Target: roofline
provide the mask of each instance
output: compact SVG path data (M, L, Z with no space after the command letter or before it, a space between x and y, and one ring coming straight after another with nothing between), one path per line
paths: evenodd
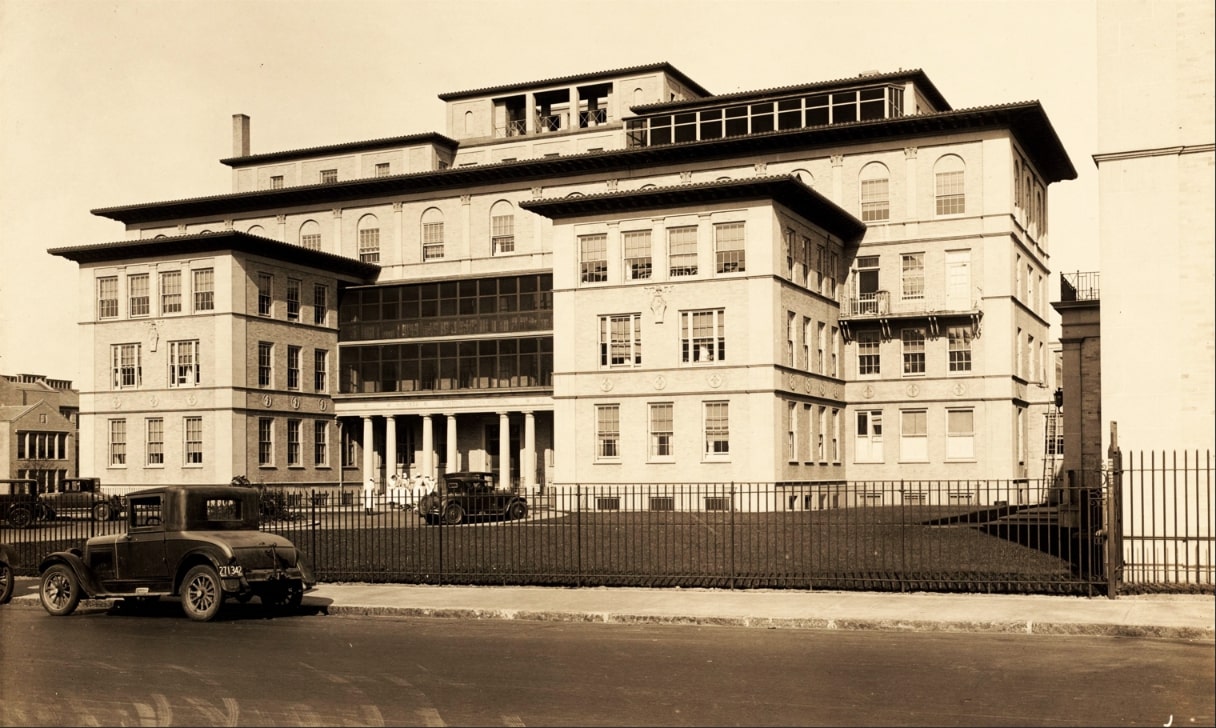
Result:
M92 214L130 224L281 209L286 206L327 205L343 201L452 189L466 189L472 185L544 180L558 175L635 170L645 164L669 164L736 157L745 154L772 153L794 148L837 147L841 145L893 138L905 139L968 130L1009 128L1048 182L1076 179L1077 173L1039 101L1032 101L980 108L772 132L761 134L578 154L554 158L530 159L339 182L236 193L188 199L92 209Z
M821 226L849 244L859 241L867 228L864 223L792 175L776 175L756 178L659 187L621 192L609 192L563 198L553 198L521 202L520 207L552 219L579 217L619 211L640 211L726 201L753 199L768 199L779 203Z
M347 153L368 151L418 142L429 141L454 149L459 146L459 142L436 132L426 132L417 134L327 145L226 158L219 160L222 164L236 168L257 164L295 158L318 156L335 153Z
M922 69L908 69L888 73L868 74L811 83L737 92L696 99L650 103L631 107L636 114L647 114L658 111L684 109L721 103L788 95L814 91L819 91L900 80L914 80L919 89L940 112L953 111L952 107Z
M373 280L381 270L378 265L237 231L224 231L180 236L149 238L70 247L51 248L46 252L81 264L106 262L158 256L190 254L228 250L286 260L360 280Z
M524 89L559 85L610 77L660 70L665 71L699 94L709 96L710 92L668 62L660 62L650 64L606 70L525 82L521 82L461 91L440 93L437 97L444 102L489 95L496 95Z

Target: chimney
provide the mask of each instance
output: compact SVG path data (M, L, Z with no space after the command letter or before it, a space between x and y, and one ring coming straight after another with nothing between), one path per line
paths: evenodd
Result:
M250 152L250 116L243 114L233 114L233 157L242 157L249 156Z

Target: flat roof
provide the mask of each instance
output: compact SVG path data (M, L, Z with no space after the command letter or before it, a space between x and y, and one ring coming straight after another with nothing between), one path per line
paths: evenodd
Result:
M460 145L457 141L436 132L430 132L410 135L328 145L225 158L219 162L234 168L283 160L371 151L379 149L420 144L435 144L453 149Z
M584 73L525 82L519 82L462 91L441 93L437 97L444 101L449 101L491 95L498 95L518 91L583 82L655 71L664 71L698 94L709 96L710 92L668 62L659 62L650 64Z

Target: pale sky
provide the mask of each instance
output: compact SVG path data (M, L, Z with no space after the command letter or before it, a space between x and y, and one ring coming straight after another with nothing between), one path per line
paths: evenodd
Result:
M1032 100L1041 101L1080 176L1049 187L1052 271L1097 270L1096 73L1096 0L616 0L610 3L590 0L240 0L0 0L0 374L34 373L81 382L76 353L79 309L76 265L45 250L126 239L122 224L90 214L90 209L229 193L232 171L217 160L231 156L231 116L250 114L253 154L444 130L442 93L667 61L715 94L844 78L868 71L922 68L955 109ZM1059 294L1053 274L1051 300Z

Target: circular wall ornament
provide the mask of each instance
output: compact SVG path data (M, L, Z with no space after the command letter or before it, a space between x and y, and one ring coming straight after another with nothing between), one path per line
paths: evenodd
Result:
M187 396L186 401L188 405L193 406L197 404L197 396L192 393Z
M328 401L324 399L319 401L319 409L322 411L326 411L328 408Z
M666 385L666 378L662 375L656 375L653 381L653 385L656 390L661 390L665 389Z
M707 382L710 387L715 389L719 388L723 385L724 381L723 377L716 373L712 373L707 378Z
M966 392L966 388L965 384L961 382L958 382L953 385L952 390L953 394L957 396L963 396Z
M150 399L150 403L151 407L158 407L160 402L158 395L152 395Z
M121 407L121 399L118 397L114 397L112 401L113 408L117 409Z
M612 390L614 385L612 381L606 377L601 380L600 385L600 389L605 392L608 392Z
M264 406L269 407L273 404L273 398L268 394L262 397L262 402Z
M824 382L819 382L819 396L826 396L826 386Z
M799 379L798 375L792 373L787 373L787 388L793 391L798 389Z
M301 401L299 396L293 396L290 401L290 404L293 409L299 409Z
M907 396L911 397L915 397L919 396L921 390L919 385L914 383L909 383L906 388L906 392Z
M875 393L874 389L872 385L867 384L864 388L862 392L863 396L867 399L873 398Z

